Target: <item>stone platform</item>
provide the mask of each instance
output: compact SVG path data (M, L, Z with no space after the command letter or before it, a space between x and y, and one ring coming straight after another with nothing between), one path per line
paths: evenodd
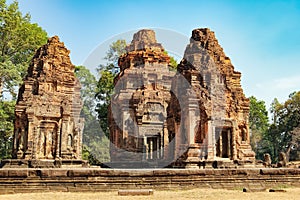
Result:
M73 168L88 167L88 162L84 160L74 159L63 159L65 160L59 159L34 159L30 160L24 159L4 159L6 160L1 160L0 167L3 168L51 168Z
M282 185L300 187L300 168L295 169L283 168L277 169L275 168L235 169L142 169L138 170L134 169L112 169L90 168L46 168L34 169L30 168L22 169L2 168L0 171L0 194L42 192L86 192L109 191L116 191L124 189L143 189L170 190L201 188L235 189L246 188L258 188L267 189Z

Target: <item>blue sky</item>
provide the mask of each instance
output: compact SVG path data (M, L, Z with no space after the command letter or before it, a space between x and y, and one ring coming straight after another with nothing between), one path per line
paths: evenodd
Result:
M71 51L72 62L76 65L82 65L96 47L116 35L129 31L133 31L143 28L157 28L173 30L189 38L193 29L201 27L208 27L214 31L225 52L231 59L236 70L242 72L242 85L247 97L253 95L265 101L268 107L272 100L276 97L282 102L287 98L290 93L300 89L300 66L299 62L300 56L300 1L253 0L193 1L162 0L158 1L135 1L131 0L125 1L111 0L107 1L87 0L19 0L20 9L24 13L30 12L33 22L37 23L47 31L49 36L58 35Z

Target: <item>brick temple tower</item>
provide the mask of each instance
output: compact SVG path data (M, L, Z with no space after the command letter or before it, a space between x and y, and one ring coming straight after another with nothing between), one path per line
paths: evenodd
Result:
M213 32L206 28L193 30L191 39L185 50L184 57L177 68L177 73L169 70L170 57L165 54L162 46L156 41L154 32L150 30L142 30L134 34L131 44L126 48L127 52L119 58L120 72L115 79L115 92L112 98L109 117L110 121L111 161L120 167L122 163L138 162L153 163L167 163L181 167L217 166L226 163L234 168L234 163L245 166L254 163L255 155L250 146L249 124L248 120L249 112L249 101L245 96L240 84L241 73L235 70L229 58L224 53Z
M134 34L131 44L126 47L127 52L119 58L120 72L115 79L115 93L112 97L109 116L110 120L110 139L112 143L111 148L111 162L125 162L129 161L134 162L159 162L167 156L165 150L169 143L169 137L167 127L167 108L169 104L171 96L170 92L172 79L175 73L169 70L170 57L165 52L161 44L156 42L155 32L151 30L142 30Z
M203 28L193 30L189 45L187 45L183 59L178 66L177 71L177 78L182 76L189 82L188 87L184 88L182 86L181 79L175 78L171 89L180 101L180 106L178 101L173 98L170 107L172 117L169 122L169 129L178 139L178 143L186 145L187 151L181 156L180 161L190 166L197 166L200 161L212 162L217 161L231 163L233 160L241 164L246 162L253 163L255 159L255 154L252 150L250 145L249 122L249 99L245 97L240 83L241 73L235 71L229 57L226 56L216 38L214 33L207 28ZM180 151L176 145L175 154ZM177 129L173 129L177 126L181 127Z
M22 160L29 165L36 166L51 166L59 164L81 163L82 145L82 133L84 124L84 120L80 116L82 105L80 98L80 84L74 73L75 66L71 62L69 56L70 51L58 40L60 39L56 36L49 39L47 44L38 49L28 69L27 75L22 86L20 87L15 112L15 125L13 143L13 159Z

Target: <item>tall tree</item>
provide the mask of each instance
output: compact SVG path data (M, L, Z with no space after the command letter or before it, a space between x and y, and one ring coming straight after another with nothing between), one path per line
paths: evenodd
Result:
M30 61L36 49L47 41L47 33L40 27L36 24L30 22L30 15L28 14L23 15L19 10L18 3L19 2L15 1L9 5L6 4L6 0L0 0L0 144L1 142L0 149L1 155L0 159L9 157L10 153L8 149L10 146L13 133L13 128L14 110L16 95L16 90L25 74Z
M279 154L281 151L285 152L289 160L296 160L300 159L300 99L300 90L299 92L295 92L289 95L289 98L283 103L281 103L276 99L272 102L271 107L272 118L273 120L271 125L266 133L265 140L269 142L269 149L271 153L275 160L277 159Z
M89 160L89 164L97 164L100 162L104 162L109 161L109 140L105 136L100 126L99 122L97 118L97 114L95 111L96 101L95 97L97 85L96 77L90 72L90 70L83 66L75 66L75 73L81 84L81 98L83 101L83 107L81 113L81 117L85 118L85 124L83 132L83 158Z
M286 153L287 154L287 158L293 160L300 159L295 157L294 156L298 155L300 148L299 149L300 139L299 132L298 130L300 126L300 90L299 92L295 92L290 94L288 99L285 101L281 108L279 114L280 112L278 123L282 138L282 147ZM292 151L294 153L296 153L291 155Z
M15 101L0 101L0 159L6 158L10 158L11 156L12 140L13 132L14 126L13 128L14 112Z
M94 111L96 103L95 100L95 95L96 91L97 83L95 76L90 72L90 70L83 66L76 66L75 69L75 74L79 81L81 85L81 99L83 100L84 104L91 113L95 114Z
M109 136L108 119L108 108L110 101L110 97L113 91L114 86L113 82L116 75L119 71L118 63L118 59L122 54L126 52L125 48L126 46L126 41L124 40L116 40L118 41L112 43L104 58L107 62L105 65L100 65L98 69L100 77L100 78L97 84L97 89L96 98L98 99L98 103L96 107L96 110L98 114L98 117L100 121L100 125L102 129L107 137Z
M28 14L24 15L19 11L18 2L16 1L9 5L6 4L6 0L0 0L0 69L0 99L4 98L3 97L3 92L9 92L14 99L16 95L15 89L20 83L27 69L27 67L36 49L47 41L47 33L40 27L36 24L30 22L30 15Z
M106 65L100 65L98 69L110 71L113 75L115 75L119 72L118 61L119 57L123 54L126 53L125 46L126 48L126 41L122 39L119 39L111 44L108 51L106 52L106 56L103 58L107 61Z
M261 100L257 100L254 96L252 96L248 99L250 99L250 112L249 119L251 134L251 145L254 151L256 152L257 158L261 159L263 158L264 150L265 152L264 145L265 141L262 140L265 134L268 129L269 124L268 123L268 113L265 104L265 102Z

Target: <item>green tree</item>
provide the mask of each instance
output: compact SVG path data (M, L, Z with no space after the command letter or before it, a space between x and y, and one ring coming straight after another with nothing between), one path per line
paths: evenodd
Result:
M299 145L300 147L300 92L295 92L290 94L288 99L283 103L281 103L276 99L272 102L271 107L272 119L272 123L268 130L264 139L269 142L269 150L271 154L275 161L277 160L278 156L281 151L285 152L289 160L300 160L299 154L300 150Z
M176 60L173 56L170 56L170 64L169 65L172 71L176 71L177 70L177 66L178 64ZM170 54L166 51L163 52L167 55L168 55Z
M22 79L26 72L29 63L36 49L47 41L47 33L41 28L36 24L30 22L30 15L28 14L24 15L19 11L18 2L16 1L9 5L6 5L6 0L0 0L0 69L0 99L4 98L3 97L3 92L9 92L14 99L16 95L15 89L20 83Z
M9 148L11 147L11 143L13 132L14 109L16 96L16 90L26 73L27 68L32 57L36 49L47 41L47 33L36 24L30 22L30 14L23 15L19 10L18 3L19 2L15 1L9 5L7 5L5 0L0 0L0 74L0 140L1 144L0 146L1 158L6 158L10 156ZM11 98L13 100L6 100Z
M98 102L96 110L98 113L98 117L100 121L100 125L106 136L109 137L108 115L108 109L110 102L110 97L113 92L114 85L113 82L115 75L110 71L101 71L100 74L101 77L100 78L97 85L98 89L97 95L96 95L99 101L99 104Z
M85 124L83 132L83 158L90 161L88 162L93 165L98 164L101 162L105 162L109 161L109 140L105 136L100 126L99 122L97 118L97 114L95 111L96 102L95 93L96 95L97 82L95 77L86 67L82 66L75 66L75 73L81 84L81 98L83 101L83 107L81 113L81 117L85 118Z
M99 80L97 84L97 90L96 97L98 101L98 103L96 107L96 109L100 123L100 125L106 136L109 137L108 116L108 108L110 101L110 96L112 95L114 87L114 79L117 74L119 71L118 63L118 59L122 54L126 52L125 48L126 46L126 41L124 40L116 40L118 41L112 43L104 58L107 62L105 65L100 65L98 70L100 76Z
M279 116L283 105L279 102L277 98L273 98L275 99L272 101L270 110L272 114L272 123L274 124L278 124L278 118Z
M170 64L171 68L176 69L177 69L177 66L178 64L174 57L170 56Z
M11 156L12 139L14 126L13 125L14 115L14 111L15 101L0 101L0 159L6 158L10 158Z
M299 92L295 92L290 94L288 99L285 101L280 110L279 114L278 124L281 135L282 140L281 143L282 149L284 149L288 159L293 160L299 159L299 157L294 157L298 155L300 148L299 150L300 138L299 131L297 131L300 126L300 90Z
M100 64L99 69L107 71L109 71L114 75L115 75L119 72L118 61L119 57L123 54L126 53L125 46L126 48L126 41L122 39L119 39L111 44L108 51L106 52L106 56L103 58L107 61L106 65L101 65Z
M263 140L264 135L265 135L269 125L268 120L268 113L265 104L265 102L261 100L257 100L254 96L252 96L248 99L250 99L250 108L249 121L251 133L251 145L253 149L256 153L257 158L259 159L263 159L263 153L264 155L266 149L264 145L266 141Z
M83 66L76 66L75 69L75 74L79 81L81 85L81 98L84 103L84 106L88 106L87 107L91 113L95 114L94 111L95 105L96 105L95 101L95 97L97 86L97 82L95 77L90 71L90 70Z

